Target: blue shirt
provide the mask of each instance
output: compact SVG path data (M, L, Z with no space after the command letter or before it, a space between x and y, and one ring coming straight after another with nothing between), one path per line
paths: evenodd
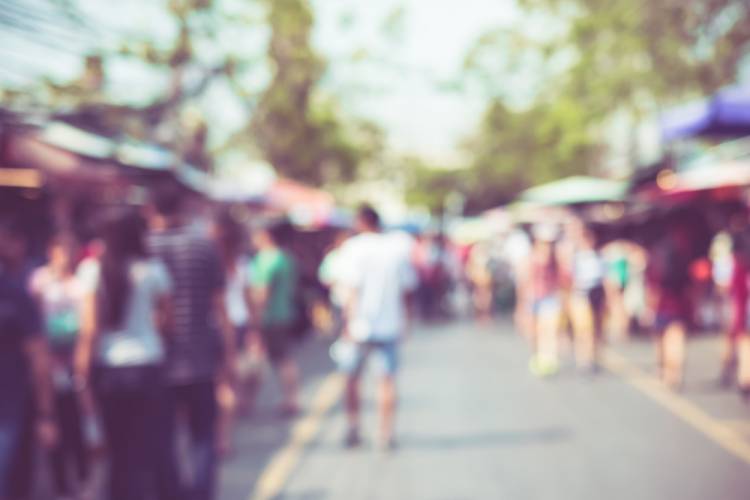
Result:
M26 342L41 334L42 330L38 308L26 289L18 284L18 280L0 271L0 412L4 406L11 410L14 405L22 404L28 396L29 376L26 355L24 349Z

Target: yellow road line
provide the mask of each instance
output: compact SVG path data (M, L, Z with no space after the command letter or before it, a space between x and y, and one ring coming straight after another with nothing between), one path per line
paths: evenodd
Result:
M317 392L308 413L292 427L287 444L274 455L259 477L255 487L249 496L248 500L270 500L279 495L282 491L288 479L294 470L307 446L317 434L326 415L340 398L343 388L343 376L334 373L325 378Z
M648 375L623 357L612 350L607 350L603 363L606 368L617 375L688 424L709 438L728 452L750 465L750 444L741 433L732 426L723 423L710 415L695 404L669 390L656 378Z
M750 420L721 419L721 422L726 425L743 434L750 434Z

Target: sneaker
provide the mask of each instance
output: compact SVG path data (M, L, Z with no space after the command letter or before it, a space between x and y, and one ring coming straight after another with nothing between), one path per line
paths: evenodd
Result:
M344 442L344 447L349 449L357 447L361 445L361 438L358 429L354 428L348 431L345 437Z
M385 437L380 439L378 443L378 449L382 452L393 452L398 448L398 444L395 438L391 436L392 437Z
M559 371L559 364L555 361L542 359L538 356L533 356L529 362L529 369L532 374L540 378L547 377L554 375Z

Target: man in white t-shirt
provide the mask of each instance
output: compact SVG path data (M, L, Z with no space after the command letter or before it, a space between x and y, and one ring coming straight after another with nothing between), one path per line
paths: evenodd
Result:
M360 376L366 359L371 352L377 356L381 376L379 390L379 411L381 423L381 445L391 449L395 443L393 434L394 420L397 398L395 380L398 364L398 342L407 329L408 321L408 294L416 287L416 275L410 261L411 247L409 239L402 235L381 233L379 215L371 207L365 206L359 210L357 218L358 235L350 239L342 249L343 272L342 281L348 292L345 307L346 326L344 336L354 347L354 361L342 369L348 374L346 404L349 427L345 444L351 448L360 444L359 421L360 398L359 387Z

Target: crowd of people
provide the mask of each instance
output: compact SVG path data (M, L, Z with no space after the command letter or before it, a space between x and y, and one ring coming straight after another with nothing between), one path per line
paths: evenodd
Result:
M64 230L48 238L45 260L31 260L26 228L12 217L0 218L0 424L0 500L29 500L34 488L39 446L50 465L56 498L93 498L94 471L106 470L108 499L214 499L220 458L231 453L236 418L253 411L267 362L280 380L278 416L285 419L300 414L300 374L294 355L293 344L310 325L309 310L302 293L300 264L291 249L292 228L287 220L260 216L244 222L229 210L197 219L186 210L184 190L173 182L156 186L146 207L113 207L102 212L95 235L84 241ZM743 229L715 238L708 263L691 252L690 227L673 224L648 248L625 242L603 245L595 229L578 219L517 229L494 241L458 246L439 234L410 235L384 229L377 211L365 205L357 213L353 227L338 232L320 261L316 278L326 289L336 339L330 354L347 380L344 401L349 423L343 445L354 448L362 442L360 381L367 358L375 357L378 370L379 445L386 450L396 447L395 421L400 340L408 333L415 314L430 324L467 311L482 323L491 321L502 294L514 295L516 325L531 345L530 372L544 378L560 371L561 344L569 340L576 365L588 374L599 371L605 332L645 329L654 333L659 371L666 385L678 389L684 381L687 333L701 321L726 329L726 345L719 376L722 385L738 384L745 395L750 394L748 314L750 259ZM706 304L714 309L713 320L699 317Z
M540 376L554 375L560 368L560 342L570 341L576 366L588 373L595 373L600 369L602 348L607 332L625 337L634 332L646 333L654 338L658 373L668 388L679 389L684 385L688 333L700 330L723 331L726 339L717 380L724 388L737 385L743 395L747 396L750 385L747 375L747 346L750 340L747 310L749 268L743 229L734 231L733 236L721 232L714 239L713 250L706 257L695 251L695 241L689 225L678 223L670 225L647 247L624 241L602 244L595 231L579 219L560 224L539 224L522 233L528 251L512 256L516 294L515 320L520 330L529 338L532 351L529 370Z
M154 186L146 205L109 207L96 216L96 230L84 240L71 231L59 231L47 237L45 257L33 259L27 228L14 217L0 217L0 400L0 500L23 500L33 498L39 470L50 464L55 499L99 498L98 477L105 473L106 497L111 500L172 499L208 500L215 497L220 458L233 452L233 432L237 418L253 413L266 363L274 369L280 382L278 418L293 418L301 412L299 396L300 374L294 356L294 344L310 326L309 304L305 300L299 259L291 249L300 241L287 218L271 216L238 217L230 208L196 216L186 203L186 193L180 185L168 181ZM381 428L378 441L385 450L395 447L396 378L400 338L407 332L417 291L426 295L419 301L426 320L443 315L442 298L448 280L440 265L443 243L429 251L414 245L414 239L405 233L385 231L376 210L363 205L353 226L336 234L326 256L321 255L317 278L326 289L337 340L330 352L347 381L345 399L349 427L343 440L347 448L360 445L360 381L367 358L377 358Z
M282 244L290 229L283 220L268 220L252 229L253 255L248 254L247 229L225 212L209 223L191 218L184 209L185 193L174 183L155 187L153 201L148 207L116 207L101 213L95 237L86 243L63 231L48 241L46 258L40 266L29 260L27 229L11 217L0 220L0 400L0 499L11 500L31 499L35 484L37 448L40 444L52 467L55 498L83 498L93 495L95 465L106 462L108 498L112 500L161 499L211 499L216 491L217 465L222 454L231 453L232 427L237 411L251 412L262 372L252 366L266 359L277 370L283 389L280 416L295 416L299 410L297 373L291 349L299 314L295 260ZM177 453L181 432L189 437L188 453Z

